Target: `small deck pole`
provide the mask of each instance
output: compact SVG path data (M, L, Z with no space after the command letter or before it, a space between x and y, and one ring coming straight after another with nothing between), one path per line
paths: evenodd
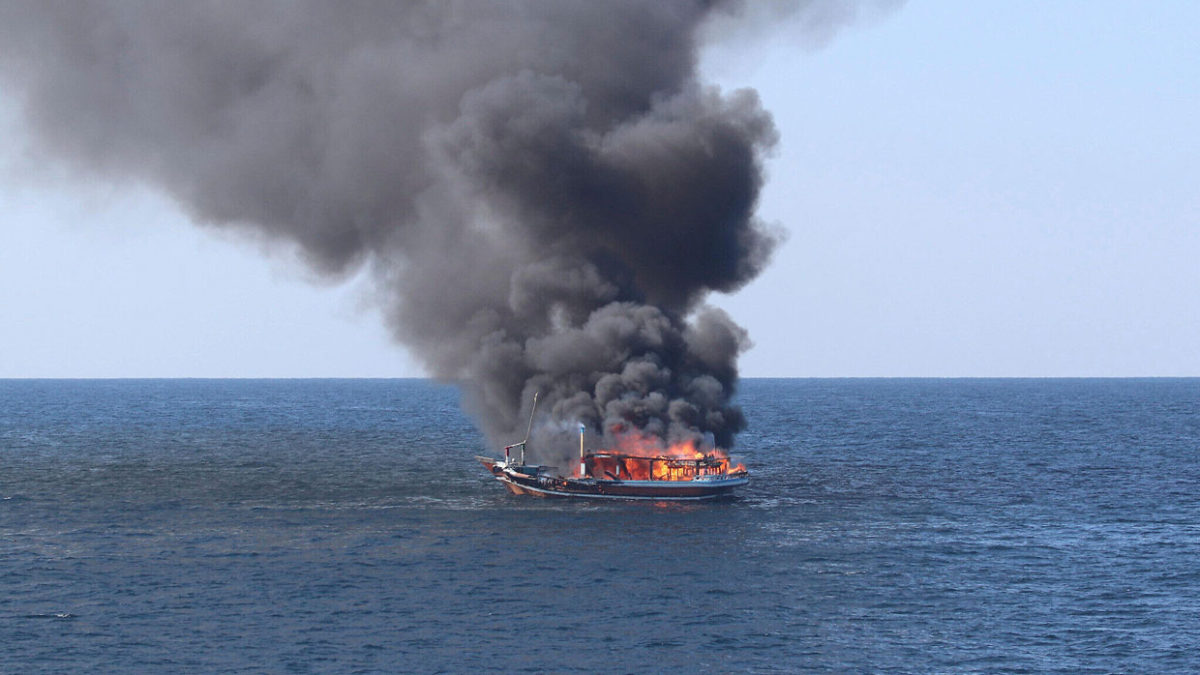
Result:
M580 423L579 427L580 435L580 477L586 477L586 471L584 457L584 450L585 428L584 424Z

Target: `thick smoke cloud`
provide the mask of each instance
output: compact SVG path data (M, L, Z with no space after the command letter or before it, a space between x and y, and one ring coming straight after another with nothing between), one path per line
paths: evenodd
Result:
M752 90L722 93L697 81L697 36L711 16L729 12L708 2L615 1L383 2L268 1L163 3L154 1L72 2L0 2L0 83L20 101L31 138L41 152L110 179L146 182L167 192L200 223L253 231L292 243L318 271L337 276L367 265L375 276L389 327L436 376L461 382L470 409L493 441L518 439L533 391L541 391L547 431L583 422L596 431L637 428L669 440L693 439L728 447L745 420L730 401L747 335L722 312L702 305L709 291L734 291L760 273L775 240L752 216L762 181L761 159L776 141L775 128Z

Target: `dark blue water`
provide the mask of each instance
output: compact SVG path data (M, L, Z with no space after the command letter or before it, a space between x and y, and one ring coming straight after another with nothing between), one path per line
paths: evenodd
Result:
M732 503L689 505L557 502L509 496L471 458L488 449L459 408L454 390L422 381L0 381L0 670L7 672L359 672L432 671L779 672L1189 672L1200 668L1200 380L757 380L745 382L740 399L752 424L736 449L752 471L752 486Z

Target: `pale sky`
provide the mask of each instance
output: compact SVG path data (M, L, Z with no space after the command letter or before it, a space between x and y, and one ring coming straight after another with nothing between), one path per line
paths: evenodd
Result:
M746 376L1200 376L1200 50L1200 2L955 2L912 1L891 14L856 23L819 50L788 39L786 25L752 44L714 47L704 56L706 77L726 88L755 87L783 137L769 168L759 214L790 235L769 269L741 293L713 299L748 329L756 345L740 361ZM424 375L401 347L391 342L357 281L317 283L287 255L190 223L168 200L141 186L97 184L23 161L11 100L0 101L0 259L0 377L383 377Z

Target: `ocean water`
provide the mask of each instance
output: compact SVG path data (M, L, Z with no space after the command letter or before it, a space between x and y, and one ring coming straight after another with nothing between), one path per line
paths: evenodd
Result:
M738 397L751 423L735 450L752 472L752 483L736 501L699 504L601 503L510 497L472 458L489 450L460 409L455 389L419 380L268 380L0 381L0 672L971 672L1152 673L1200 671L1200 379L1173 380L746 380Z

